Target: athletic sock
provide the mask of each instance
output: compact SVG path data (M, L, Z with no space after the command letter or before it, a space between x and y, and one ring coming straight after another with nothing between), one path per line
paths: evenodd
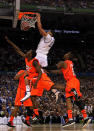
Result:
M85 109L84 108L81 112L83 116L84 119L87 119L87 114Z
M26 85L26 92L30 92L30 86L28 85Z
M69 120L73 120L72 115L72 110L69 110L67 111Z
M30 118L30 116L26 116L26 119L24 120L28 121Z
M15 117L11 115L10 120L8 121L12 122L14 118Z

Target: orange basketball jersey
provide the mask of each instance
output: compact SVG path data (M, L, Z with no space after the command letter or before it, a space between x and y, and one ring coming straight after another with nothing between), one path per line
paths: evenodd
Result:
M16 96L15 101L15 106L20 106L23 104L19 101L25 96L26 89L24 77L25 74L24 73L21 77L20 75L19 82L19 83ZM30 98L28 99L24 102L23 103L24 106L32 106L32 102ZM20 70L17 74L20 74L24 72L24 70Z
M25 59L26 67L27 72L28 70L29 75L33 75L31 76L34 77L38 75L38 73L36 71L35 67L33 65L34 60L35 60L39 61L35 58L31 59L33 60L28 61L26 57ZM39 62L38 61L38 63L39 63Z
M76 77L76 76L74 72L73 66L73 62L69 60L65 60L67 61L63 61L67 64L67 68L66 69L62 68L61 70L63 74L66 81L69 81L71 78Z
M20 75L18 88L20 88L24 90L26 90L25 86L24 75L24 73L21 77ZM24 72L24 70L21 70L16 74L20 74Z

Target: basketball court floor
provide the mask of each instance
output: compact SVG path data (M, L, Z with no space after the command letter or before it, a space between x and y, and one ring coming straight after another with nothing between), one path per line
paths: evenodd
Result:
M89 126L86 128L82 128L82 125L80 124L76 124L76 125L64 128L63 129L62 125L58 124L47 125L43 124L45 125L32 125L32 127L28 127L24 125L16 125L16 127L14 128L9 127L5 125L0 125L0 131L94 131L94 124L87 125Z

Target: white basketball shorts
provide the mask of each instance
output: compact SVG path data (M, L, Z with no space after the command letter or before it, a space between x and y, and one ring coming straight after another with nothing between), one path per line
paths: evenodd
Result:
M41 53L36 53L38 54L34 57L37 59L38 59L39 63L40 63L41 67L47 67L48 66L47 55L45 55Z

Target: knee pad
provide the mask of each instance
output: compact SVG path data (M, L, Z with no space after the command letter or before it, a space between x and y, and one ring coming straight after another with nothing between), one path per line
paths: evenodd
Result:
M85 106L84 102L81 100L77 101L75 101L75 104L80 108L78 109L83 110Z

